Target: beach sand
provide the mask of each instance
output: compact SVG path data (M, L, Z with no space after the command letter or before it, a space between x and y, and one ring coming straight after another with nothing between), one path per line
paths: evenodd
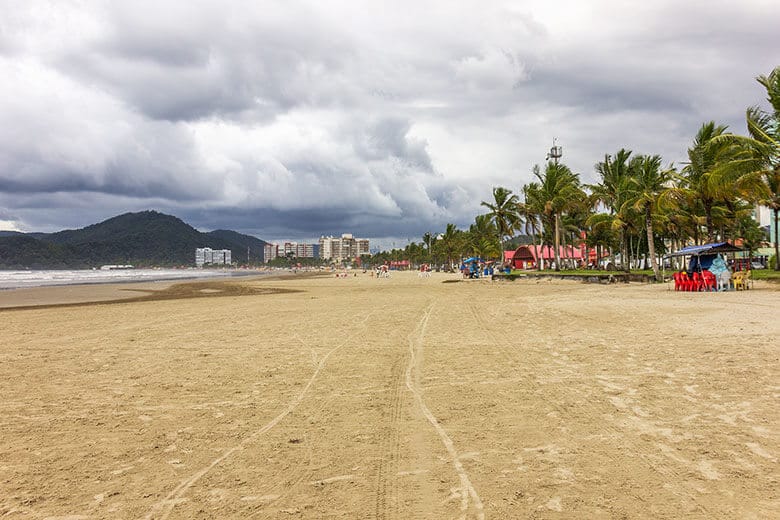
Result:
M3 334L0 359L0 518L324 518L431 519L454 518L780 518L780 290L759 281L751 291L709 294L676 293L663 286L636 284L599 285L557 281L459 281L459 276L436 273L424 280L409 272L377 280L358 271L358 276L227 280L134 287L52 288L2 292L0 306L48 304L44 307L0 310ZM127 302L72 305L78 301L107 299L128 288L138 289Z

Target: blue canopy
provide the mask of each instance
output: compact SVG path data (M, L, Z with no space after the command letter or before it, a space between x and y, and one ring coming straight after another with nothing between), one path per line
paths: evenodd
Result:
M689 256L693 255L697 256L706 255L714 255L719 253L738 252L744 250L727 242L721 242L719 243L714 243L690 246L685 247L675 252L665 255L666 257L683 256Z
M462 263L480 262L481 262L481 259L477 257L471 257L462 261L464 262Z

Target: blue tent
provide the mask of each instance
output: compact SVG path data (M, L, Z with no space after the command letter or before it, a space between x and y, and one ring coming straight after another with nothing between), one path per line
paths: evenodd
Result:
M720 253L739 252L745 250L726 242L722 242L718 243L714 243L690 246L685 247L675 252L665 255L665 257L688 256L692 256L715 255Z
M670 254L665 255L665 258L687 256L691 257L688 263L687 271L691 273L704 270L711 270L713 263L719 254L726 253L742 252L744 249L733 245L727 242L714 243L699 245L688 246Z

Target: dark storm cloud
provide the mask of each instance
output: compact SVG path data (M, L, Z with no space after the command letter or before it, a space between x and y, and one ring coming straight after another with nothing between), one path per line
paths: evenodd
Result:
M86 81L97 81L150 118L185 121L209 117L232 118L249 117L264 120L303 104L345 101L349 90L347 81L339 81L339 71L353 50L334 27L330 27L316 17L295 9L275 14L265 11L262 5L249 10L245 4L230 2L218 7L197 1L195 10L189 4L163 3L161 8L155 1L153 16L146 12L136 3L115 5L107 14L105 35L87 52L80 48L63 54L56 64L63 72Z
M584 56L574 64L563 67L540 68L532 72L532 80L518 87L521 94L559 106L575 108L584 115L625 110L640 111L664 111L675 114L688 112L694 110L688 98L679 96L680 83L676 80L670 80L659 75L658 71L650 72L640 66L621 64L619 69L601 59L595 60Z
M612 2L493 4L464 0L455 11L450 3L252 2L157 2L14 3L0 18L0 186L0 218L24 229L45 231L87 225L122 212L155 209L179 216L202 229L228 228L268 237L310 237L347 232L368 237L418 237L426 231L443 230L448 221L467 228L496 184L519 190L556 136L564 148L564 160L587 180L597 159L622 147L679 161L701 122L714 119L741 131L746 106L764 101L753 78L777 65L771 53L780 19L777 10L763 2L659 2L625 5Z
M380 160L390 158L396 158L413 167L420 168L426 171L432 171L431 160L426 150L427 142L410 136L411 122L407 119L389 117L376 121L365 128L360 128L355 138L355 149L359 156L367 160Z
M358 237L386 237L398 235L399 229L414 241L419 241L419 236L432 230L429 223L407 217L401 218L379 217L367 218L365 214L345 208L329 209L283 210L257 209L242 211L230 208L219 210L200 211L196 210L184 210L177 213L181 218L195 227L208 230L226 228L253 235L271 241L280 239L301 240L315 240L321 236L339 236L343 233L351 233Z

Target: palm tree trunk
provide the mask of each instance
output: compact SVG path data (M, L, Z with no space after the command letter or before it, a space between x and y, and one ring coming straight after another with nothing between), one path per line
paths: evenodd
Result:
M560 241L559 220L557 212L554 216L554 244L555 271L560 271L560 258L559 251Z
M778 239L779 230L780 226L780 221L778 221L778 216L780 212L780 208L773 208L774 224L774 228L775 234L774 238L775 254L775 271L780 271L780 242Z
M655 247L653 238L652 221L652 213L650 204L647 204L645 208L645 216L647 233L648 247L649 254L654 275L655 281L659 281L659 268L655 253Z
M621 265L622 269L626 272L630 272L629 244L628 243L629 238L628 238L624 228L621 228Z
M709 201L704 201L704 205L706 218L707 234L708 243L713 243L714 241L713 225L712 210L712 205Z

